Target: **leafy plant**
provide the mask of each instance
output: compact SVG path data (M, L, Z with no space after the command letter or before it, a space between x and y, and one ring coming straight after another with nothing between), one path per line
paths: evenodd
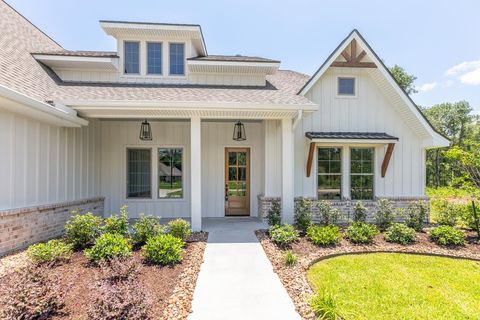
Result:
M117 233L124 236L128 235L128 214L127 209L128 207L129 206L125 205L120 208L120 215L115 214L106 219L104 224L102 228L102 232L105 233Z
M271 206L269 209L267 216L267 221L269 225L269 226L280 225L281 223L281 206L279 201L277 200L272 200Z
M321 225L326 226L334 224L338 224L339 222L344 216L343 212L338 209L334 208L333 209L328 201L321 200L316 203L316 206L318 210L318 220Z
M314 244L322 246L329 246L338 244L342 240L342 235L338 226L331 225L327 226L317 226L313 225L308 228L307 232L307 236Z
M296 255L290 250L287 250L285 253L284 258L284 262L286 266L292 266L296 264L298 259Z
M6 293L0 296L0 303L3 307L0 313L0 318L6 320L29 319L49 319L56 315L60 315L64 306L64 292L61 291L60 287L55 285L55 279L47 279L45 272L45 267L27 267L15 271L7 275L2 278L2 287Z
M305 233L308 228L311 224L312 218L312 202L309 198L302 197L297 201L295 202L295 206L294 223L295 227L303 233Z
M132 247L128 240L121 235L116 233L114 234L109 233L105 233L95 240L95 244L90 248L85 250L86 257L93 261L108 260L114 258L123 257L127 257L131 255Z
M182 261L183 258L182 255L184 243L181 239L170 234L162 234L151 238L147 240L146 244L142 247L143 253L147 261L164 265L174 264Z
M356 222L362 222L366 223L367 222L367 218L368 210L364 205L362 201L357 201L355 204L353 211L353 221Z
M182 219L177 219L170 221L167 225L167 232L173 236L178 238L182 240L183 241L187 241L191 234L191 230L190 225L186 220Z
M27 251L27 256L36 264L41 264L46 263L53 264L59 262L68 261L72 254L73 249L73 245L67 244L60 240L51 240L47 242L35 244L30 246Z
M338 304L335 297L331 294L324 291L317 294L309 301L310 306L319 320L343 320L344 318L342 314L340 313Z
M395 223L386 230L384 237L387 242L398 243L404 245L410 244L416 241L416 233L414 229L400 223Z
M270 237L273 242L282 247L285 247L298 240L299 239L299 235L297 231L295 230L293 226L286 224L282 226L274 226L270 227L269 232Z
M425 221L427 217L427 209L426 205L424 201L415 201L410 204L404 212L404 219L405 223L408 227L412 228L416 231L422 231Z
M435 200L431 205L434 206L436 213L435 221L440 225L455 226L463 215L465 214L465 206L461 204L456 203L443 199L439 200Z
M451 226L444 225L434 228L429 231L429 236L430 240L431 240L437 244L442 245L464 245L465 241L465 236L462 231Z
M73 210L73 215L70 220L66 223L65 228L65 233L66 241L74 246L75 249L83 249L93 245L94 241L100 234L100 226L102 222L101 218L92 214L93 213L88 213L81 215L74 211Z
M145 244L148 239L152 237L156 236L165 232L165 228L159 223L159 218L152 216L146 216L141 213L139 218L132 227L133 231L131 236L133 241L135 245L141 245Z
M354 243L360 243L364 244L371 243L374 237L374 236L378 234L378 230L375 225L359 222L354 222L347 230L346 235L349 240Z
M375 223L378 227L382 231L387 229L393 222L395 218L395 215L393 205L391 201L387 199L382 198L377 201L376 211L374 214L374 219Z

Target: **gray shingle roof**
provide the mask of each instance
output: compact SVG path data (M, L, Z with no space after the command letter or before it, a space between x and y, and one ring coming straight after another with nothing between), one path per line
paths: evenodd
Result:
M266 58L252 56L234 55L207 55L209 56L205 56L201 57L202 56L187 59L187 60L198 61L215 61L248 62L252 62L275 63L280 63L280 61Z
M356 140L360 139L377 140L398 140L398 138L385 133L371 132L305 132L305 136L310 139L347 139Z
M42 54L46 55L65 56L90 57L111 57L116 58L118 57L117 52L109 51L79 51L63 50L59 50L57 51L32 52L34 53L31 54Z

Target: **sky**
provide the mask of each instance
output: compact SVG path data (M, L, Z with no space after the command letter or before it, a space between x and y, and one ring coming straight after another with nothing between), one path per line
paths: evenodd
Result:
M417 77L416 84L419 92L411 96L418 105L428 107L438 103L465 100L469 102L476 113L480 114L480 0L403 0L399 1L349 0L277 0L273 1L253 0L232 1L228 0L177 0L173 1L121 0L6 0L9 4L66 49L73 50L97 50L116 51L115 39L106 35L100 27L98 20L117 20L201 24L209 54L237 54L257 56L281 60L281 68L313 74L340 42L355 28L359 30L387 66L399 65Z

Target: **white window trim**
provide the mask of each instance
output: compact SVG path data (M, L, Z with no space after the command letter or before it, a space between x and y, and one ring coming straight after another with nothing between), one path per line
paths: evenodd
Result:
M351 196L351 188L348 189L349 199L353 201L374 201L376 197L376 182L377 172L376 174L377 164L376 158L377 152L377 146L375 145L352 145L348 147L349 151L348 153L349 155L349 167L351 164L351 160L350 162L351 154L351 150L352 148L357 149L373 149L372 166L372 199L357 199L353 200ZM349 168L348 178L350 184L352 175L350 171L350 166ZM369 174L354 174L358 176L363 175L371 175Z
M146 201L151 200L153 196L154 186L152 182L151 180L150 182L150 186L151 188L150 193L150 197L128 197L128 151L131 150L150 150L151 161L150 166L150 170L151 178L152 180L153 172L153 151L151 146L146 146L137 145L133 146L129 146L125 147L124 167L123 171L125 175L124 182L125 191L124 196L126 201Z
M319 200L318 195L319 186L318 183L318 178L319 174L318 169L318 150L321 148L340 148L340 155L341 159L340 164L340 177L341 175L340 181L341 185L340 186L340 200L336 199L320 199L326 201L340 201L344 200L344 187L345 167L344 159L345 157L345 146L340 145L336 144L329 145L320 145L316 145L315 160L315 198ZM337 173L332 175L338 175Z
M358 98L358 77L354 75L344 74L340 75L335 76L335 98L342 99L354 99ZM339 93L339 79L342 78L349 78L354 79L354 95L340 94Z
M176 42L168 42L168 73L169 77L180 78L186 77L187 60L186 51L186 46L187 48L186 42L178 42L174 41ZM171 44L183 44L184 70L183 74L173 74L171 73L170 54L170 48Z
M123 40L122 43L122 72L121 72L123 76L130 77L137 77L142 74L142 42L138 40ZM125 51L125 43L128 43L126 42L137 43L138 43L139 55L139 72L137 73L125 73L126 54Z
M151 77L163 77L164 73L164 43L161 41L146 41L145 44L145 51L146 71L145 69L146 76ZM161 48L161 58L160 62L161 68L161 73L149 73L148 68L148 46L150 43L155 44L160 44Z
M156 149L156 173L155 177L156 187L156 200L165 201L176 201L185 200L185 147L183 146L157 146ZM159 189L158 172L158 149L181 149L182 151L182 197L178 198L163 198L159 197L158 193Z

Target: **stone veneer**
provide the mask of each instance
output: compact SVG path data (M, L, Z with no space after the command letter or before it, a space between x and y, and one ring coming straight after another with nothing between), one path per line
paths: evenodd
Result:
M326 200L329 201L333 208L336 208L345 213L348 222L353 215L354 207L357 201L355 200ZM393 202L395 208L406 208L411 202L418 201L425 201L428 205L429 199L426 197L382 197L380 198L385 198ZM280 197L266 197L262 195L258 195L258 209L259 217L265 218L271 206L272 201L276 200L280 201ZM367 216L367 221L372 222L373 220L373 214L375 211L376 206L376 202L380 197L374 200L363 200L362 203L366 207L368 211ZM312 211L314 217L317 210L314 205ZM427 213L426 222L429 222L429 217ZM295 202L299 201L300 198L295 198ZM318 200L311 198L312 201L318 201Z
M70 218L72 210L76 210L80 213L85 213L90 212L103 217L104 207L104 198L101 197L52 204L12 209L0 211L0 256L22 249L34 243L48 240L62 235L66 221Z

